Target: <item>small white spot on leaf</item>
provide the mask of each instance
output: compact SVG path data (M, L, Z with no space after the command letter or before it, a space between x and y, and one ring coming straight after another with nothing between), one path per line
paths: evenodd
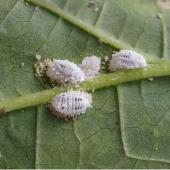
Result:
M36 53L35 57L38 61L41 60L41 55L37 54Z
M24 67L25 65L25 63L23 61L21 64L21 67Z

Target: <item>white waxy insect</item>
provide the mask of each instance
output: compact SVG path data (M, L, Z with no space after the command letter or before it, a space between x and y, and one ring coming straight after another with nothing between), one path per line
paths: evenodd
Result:
M146 67L147 65L145 58L141 55L133 51L129 50L121 50L120 52L114 53L112 55L112 59L110 61L110 66L109 64L110 71L114 71L119 70L128 69L139 68Z
M101 63L101 59L100 58L93 55L91 56L85 57L83 60L81 66L80 64L80 68L84 71L85 77L86 79L95 77L97 73L98 74L99 72Z
M84 81L85 77L84 72L75 64L74 63L67 60L53 60L53 62L49 65L47 69L46 74L54 84L62 84L66 83L75 84Z
M66 118L64 119L75 117L81 113L85 113L87 108L92 107L92 98L91 94L88 93L83 91L67 91L69 92L62 93L54 97L50 103L49 106L50 109L54 115L60 118Z

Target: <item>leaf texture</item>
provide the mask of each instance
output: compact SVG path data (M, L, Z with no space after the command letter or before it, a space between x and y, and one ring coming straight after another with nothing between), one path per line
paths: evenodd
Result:
M170 168L169 152L170 148L169 143L169 109L170 105L168 100L170 95L169 90L169 78L158 78L151 82L147 80L134 83L130 83L116 87L103 89L93 93L94 107L74 121L65 121L57 119L43 106L19 110L0 118L0 168L154 168ZM0 100L17 96L24 95L44 89L42 85L34 75L33 65L37 62L34 54L40 54L45 58L57 58L68 59L79 64L85 56L93 54L101 57L110 56L114 49L108 45L101 43L102 39L98 39L85 31L45 9L21 1L13 0L0 0L0 76L1 80L0 85ZM168 21L169 12L161 11L162 16L162 20L157 16L160 12L160 8L155 0L96 0L97 12L93 7L89 6L89 0L49 0L45 2L56 5L79 20L99 31L128 48L133 48L142 53L155 58L164 58L168 59L169 53L169 19ZM24 62L24 66L20 65Z

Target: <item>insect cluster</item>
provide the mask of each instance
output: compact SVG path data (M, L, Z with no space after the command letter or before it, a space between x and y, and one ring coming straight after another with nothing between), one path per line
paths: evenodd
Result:
M35 65L36 74L39 78L42 77L46 76L50 81L53 85L63 85L67 83L68 84L76 84L88 79L95 77L99 72L101 59L95 56L89 56L85 58L84 58L82 62L79 66L76 64L67 60L53 59L54 60L47 59L40 63ZM90 94L86 92L82 91L67 91L69 92L62 93L56 96L52 99L48 105L53 114L60 118L64 118L65 119L75 117L81 113L85 113L87 109L88 108L92 106L92 98ZM37 60L37 56L39 61L40 56L36 54L36 58Z
M81 64L78 65L74 63L67 60L54 59L52 60L47 59L43 62L35 66L36 70L38 76L47 76L54 85L72 84L76 84L88 79L94 78L99 73L101 64L101 59L98 57L93 55L84 58ZM64 119L76 117L76 116L86 112L87 108L92 107L92 97L89 93L82 91L67 91L56 96L52 99L48 105L53 114L60 118L64 118ZM145 58L141 55L133 51L129 50L122 50L112 54L112 58L109 61L109 67L110 71L115 71L119 70L139 68L146 67L147 65Z

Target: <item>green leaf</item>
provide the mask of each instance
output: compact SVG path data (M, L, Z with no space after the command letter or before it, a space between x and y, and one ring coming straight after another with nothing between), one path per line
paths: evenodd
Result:
M170 96L169 91L169 78L157 78L151 82L146 80L110 88L103 89L93 93L94 107L85 114L72 121L64 121L56 118L43 106L36 107L18 110L6 116L0 118L0 168L170 168L169 151L170 147L169 142L169 109L170 105L168 101ZM21 96L44 89L40 82L34 75L34 71L33 66L36 61L35 54L41 54L44 58L51 57L68 59L80 63L83 57L93 54L101 57L110 56L115 47L135 49L148 57L169 59L169 22L168 18L169 12L165 11L161 11L155 0L96 0L96 4L100 11L94 12L93 8L88 6L90 0L50 0L46 1L42 0L39 2L57 5L66 14L70 14L78 21L91 28L91 32L65 20L48 10L16 0L0 0L0 76L1 80L0 85L0 101L11 98L15 96ZM102 33L104 38L104 42L111 39L112 47L98 41ZM160 12L162 17L157 17ZM97 30L99 34L94 34ZM20 65L24 62L24 66Z
M128 156L135 158L146 160L151 160L170 163L169 153L170 149L169 138L170 140L169 131L169 126L170 120L169 118L170 114L169 110L170 106L169 101L169 78L160 78L150 82L146 80L141 82L131 84L131 83L123 86L119 86L118 89L120 105L120 114L121 126L122 138L125 151ZM169 60L170 52L169 46L170 44L170 20L169 22L170 12L168 11L164 11L163 9L162 14L159 14L161 21L162 25L163 37L163 57Z

